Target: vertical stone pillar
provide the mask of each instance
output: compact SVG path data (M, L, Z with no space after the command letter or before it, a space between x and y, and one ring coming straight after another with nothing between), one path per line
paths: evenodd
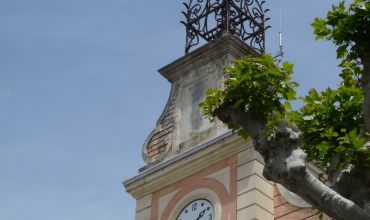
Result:
M150 220L151 211L152 201L152 194L150 194L141 198L136 201L136 211L135 220Z
M243 151L238 154L237 186L237 220L274 220L273 192L273 184L268 181L262 177L263 164L263 160L259 153L254 150L253 147L249 147L247 150Z

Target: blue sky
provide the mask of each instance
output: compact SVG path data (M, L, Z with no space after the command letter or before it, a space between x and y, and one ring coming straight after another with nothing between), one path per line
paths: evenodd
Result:
M156 70L184 55L185 29L179 20L185 20L180 11L185 10L182 1L174 0L148 1L122 0L99 1L95 0L0 0L0 208L0 219L15 220L31 219L44 220L87 219L91 220L106 219L134 219L135 201L125 190L121 182L136 175L139 168L145 165L141 157L141 149L146 137L152 130L166 103L171 86ZM282 25L285 59L295 64L294 80L301 84L297 94L303 95L312 87L322 90L328 86L334 87L339 81L335 48L331 43L322 41L316 42L310 25L315 17L323 17L333 4L340 1L325 0L296 1L290 0L267 0L265 7L271 10L267 15L272 19L267 23L273 27L267 31L267 51L274 54L278 51L279 5L282 5Z

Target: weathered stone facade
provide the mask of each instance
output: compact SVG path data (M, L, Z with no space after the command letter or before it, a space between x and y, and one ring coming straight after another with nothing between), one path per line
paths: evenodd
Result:
M159 162L170 158L181 152L198 145L226 131L223 123L217 120L211 124L208 119L203 117L198 105L204 99L206 90L211 87L220 89L223 85L223 83L226 72L223 67L226 65L232 65L234 59L239 58L247 54L259 55L254 50L238 38L229 36L226 36L218 40L205 45L201 47L189 54L158 70L172 85L170 96L162 114L157 122L156 128L149 135L143 146L143 159L148 164L147 168Z

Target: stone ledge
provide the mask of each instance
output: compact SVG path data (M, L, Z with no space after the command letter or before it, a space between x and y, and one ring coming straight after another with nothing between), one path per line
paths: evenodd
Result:
M237 220L273 220L274 218L274 216L270 213L259 206L257 205L254 205L250 206L237 212Z
M260 162L256 160L252 160L247 163L242 165L238 167L237 174L237 179L238 181L247 177L251 175L256 174L260 176L262 176L264 165L260 163Z
M260 54L247 44L238 37L234 36L227 35L223 37L214 41L208 43L200 47L158 70L158 72L170 82L172 83L176 81L187 74L191 69L195 69L203 65L207 62L223 55L230 54L236 58L240 58L247 54L251 54L254 56L259 56Z
M150 194L141 198L136 201L136 212L139 212L149 207L151 207L152 201L152 194Z
M135 220L150 220L151 211L151 207L148 208L136 213L135 218Z
M255 148L248 148L248 149L244 151L239 153L238 156L238 166L240 166L249 162L256 159L257 160L262 164L264 164L264 161L262 157L258 152L253 149Z
M235 135L231 135L231 131L229 137L225 134L218 137L182 153L171 159L149 169L130 179L123 182L127 192L137 199L178 181L199 171L240 152L252 146L251 140L246 143L243 139ZM223 139L219 140L217 139L223 137Z
M237 197L237 209L238 211L255 204L259 205L261 207L267 211L272 214L274 213L273 200L259 191L255 189L248 192Z
M259 191L267 196L272 199L273 199L273 185L271 184L266 180L255 174L248 177L237 182L237 195L240 195L245 193L254 189L258 189Z

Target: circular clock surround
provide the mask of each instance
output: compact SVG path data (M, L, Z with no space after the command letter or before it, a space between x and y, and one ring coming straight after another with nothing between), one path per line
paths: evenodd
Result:
M220 200L216 193L213 191L208 189L202 188L193 191L184 196L175 206L173 210L171 212L169 216L169 220L177 220L181 213L184 209L186 207L193 202L197 200L205 200L209 202L213 207L214 211L214 216L212 220L221 220L221 216L222 212ZM201 217L200 220L204 220ZM188 219L184 219L182 220L186 220ZM202 211L205 209L201 210Z
M177 218L177 220L204 220L214 220L215 213L214 210L213 206L208 200L202 199L198 199L194 201L193 201L183 208L183 209Z

